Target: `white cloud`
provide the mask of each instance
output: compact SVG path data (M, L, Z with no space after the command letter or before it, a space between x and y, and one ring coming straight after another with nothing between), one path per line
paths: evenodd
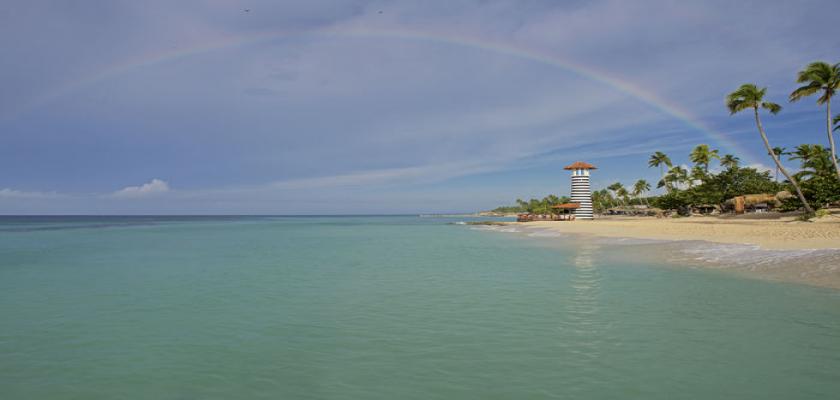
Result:
M155 178L149 182L139 186L130 186L117 191L112 194L113 197L130 198L142 197L164 193L171 191L168 183L162 180Z
M757 170L760 172L769 172L774 173L775 171L775 167L770 167L764 164L760 163L755 163L747 165L748 168L752 168Z
M19 199L26 199L49 198L53 198L59 197L63 196L54 192L29 192L11 189L9 188L0 189L0 198Z

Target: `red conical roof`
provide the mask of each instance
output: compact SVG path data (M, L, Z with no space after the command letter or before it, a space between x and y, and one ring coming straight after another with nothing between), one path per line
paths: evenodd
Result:
M585 162L579 161L577 161L563 168L566 170L585 169L596 169L598 168L593 165Z

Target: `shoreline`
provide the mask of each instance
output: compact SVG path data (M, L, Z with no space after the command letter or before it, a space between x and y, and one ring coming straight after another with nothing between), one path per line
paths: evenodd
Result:
M661 219L641 217L599 218L593 221L504 223L513 228L521 228L530 235L551 241L561 240L564 236L597 238L601 246L652 246L647 254L659 260L689 267L719 270L754 279L801 284L840 290L840 218L833 217L819 222L802 222L791 219L758 220L742 219L723 219L712 217L695 217L675 219Z
M601 218L590 221L580 220L571 222L541 221L507 223L511 225L534 227L564 233L586 234L603 237L643 239L677 241L693 241L698 240L723 244L755 245L765 250L840 250L840 217L825 217L817 222L803 222L790 217L770 220L754 219L725 219L714 217L662 218L644 217L627 217Z

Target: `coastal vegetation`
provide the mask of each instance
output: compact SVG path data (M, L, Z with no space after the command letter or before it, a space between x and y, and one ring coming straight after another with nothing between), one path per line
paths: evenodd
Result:
M551 206L570 202L570 198L566 196L558 196L551 194L541 199L533 198L527 201L520 199L516 199L516 205L508 206L501 206L490 211L493 213L505 214L520 213L549 214L552 212Z
M817 211L840 201L840 168L834 136L840 129L840 114L831 116L831 100L840 87L840 63L834 64L819 61L811 63L797 73L796 82L803 84L789 95L788 100L794 102L813 95L818 95L817 104L825 106L828 147L818 144L800 144L791 152L786 147L772 146L761 119L762 110L774 116L782 111L782 105L766 100L767 89L751 83L744 84L726 96L725 103L731 116L744 111L752 111L757 131L769 157L773 160L774 174L751 167L742 167L740 157L732 154L723 154L706 144L698 144L686 158L692 165L674 163L670 155L656 150L648 159L648 168L659 168L660 178L656 186L665 192L657 196L645 196L652 188L644 178L635 182L629 191L621 182L615 182L602 189L593 192L593 207L596 213L603 213L615 208L650 207L686 214L697 208L725 210L729 200L739 196L760 194L771 195L782 205L778 208L783 211L802 210L805 217L813 216ZM525 212L543 214L551 213L551 205L567 202L569 198L550 195L542 199L518 200L516 206L500 207L492 211L510 213ZM798 162L798 169L791 173L781 161L786 157L789 162ZM779 180L780 172L784 180Z

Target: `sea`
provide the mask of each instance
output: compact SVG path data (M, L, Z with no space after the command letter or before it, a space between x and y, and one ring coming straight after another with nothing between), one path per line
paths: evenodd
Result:
M468 225L469 217L374 216L0 217L0 399L750 399L840 399L840 290L749 278L720 269L687 267L657 256L657 244L604 242L581 237L529 234L505 228Z

